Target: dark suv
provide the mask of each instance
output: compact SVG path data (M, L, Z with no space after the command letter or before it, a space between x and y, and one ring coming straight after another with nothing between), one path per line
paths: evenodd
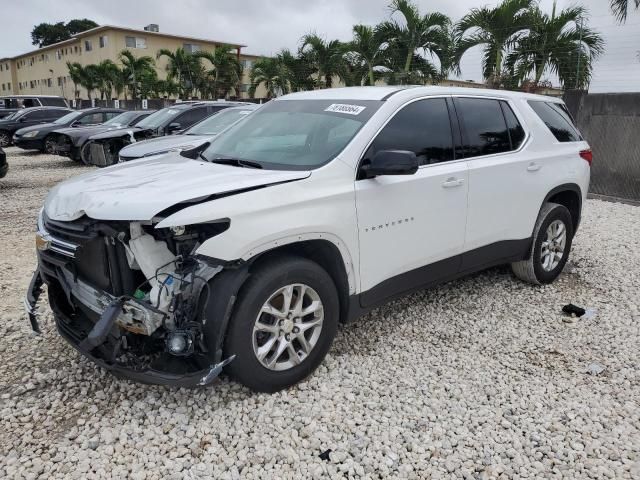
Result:
M134 142L181 132L203 119L225 108L247 105L243 102L205 101L190 101L181 103L160 110L139 122L136 126L112 130L91 136L82 149L81 154L83 161L88 164L93 164L101 167L111 165L118 162L118 153L125 146Z
M4 118L21 109L42 106L50 106L67 108L69 106L67 102L64 98L58 96L38 95L10 95L8 96L0 96L0 118Z
M13 136L16 131L23 128L46 123L50 123L73 111L67 108L43 107L36 107L32 108L26 108L15 112L7 117L0 119L0 147L5 147L11 145Z
M13 139L13 143L17 146L24 149L33 149L48 153L55 153L57 145L57 135L52 132L65 127L82 127L100 124L124 112L125 110L109 108L90 108L85 110L70 111L65 115L52 122L20 129L15 132Z

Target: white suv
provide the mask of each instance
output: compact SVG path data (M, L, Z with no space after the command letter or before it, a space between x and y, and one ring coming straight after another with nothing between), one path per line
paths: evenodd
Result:
M26 301L35 330L39 327L33 315L41 281L45 281L59 332L82 353L116 374L146 382L185 386L209 384L224 368L232 377L257 391L276 391L302 380L318 366L330 347L339 322L345 322L403 292L432 285L498 264L511 263L518 278L537 284L553 282L565 266L589 184L591 153L560 99L506 91L426 87L359 87L296 93L273 100L204 147L137 160L70 179L51 190L39 218L37 240L39 264Z

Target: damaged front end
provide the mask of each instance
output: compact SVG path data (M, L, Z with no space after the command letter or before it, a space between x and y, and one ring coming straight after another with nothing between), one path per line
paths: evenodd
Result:
M88 165L94 165L100 167L105 167L118 163L120 150L130 144L152 138L160 134L150 129L136 130L131 129L125 132L121 132L117 135L96 135L100 138L92 138L83 145L80 152L80 156L83 162Z
M80 352L116 375L147 383L190 387L210 384L233 358L222 358L222 337L237 290L228 287L239 286L245 273L241 265L233 271L194 254L202 241L224 231L229 226L226 221L169 229L156 229L151 222L97 221L86 217L70 222L51 221L41 212L36 240L38 251L38 268L29 287L25 306L34 331L39 332L36 305L43 282L47 284L49 300L59 333Z

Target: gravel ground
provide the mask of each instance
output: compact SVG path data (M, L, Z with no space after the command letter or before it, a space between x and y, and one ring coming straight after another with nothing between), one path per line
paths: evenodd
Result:
M293 388L273 395L255 394L225 379L213 388L188 390L139 385L116 379L82 358L55 333L49 308L42 306L44 332L39 338L31 334L20 304L34 264L33 230L36 214L48 189L60 180L88 170L60 157L28 154L9 148L10 172L0 183L2 214L0 218L0 355L0 478L344 478L640 478L640 360L638 350L640 334L640 207L589 200L567 272L553 285L538 288L518 282L507 268L494 269L429 291L417 293L380 308L353 324L340 329L333 350L313 377ZM568 302L597 309L596 317L566 322L559 310ZM593 363L606 368L599 376L586 373ZM318 455L331 448L328 462Z

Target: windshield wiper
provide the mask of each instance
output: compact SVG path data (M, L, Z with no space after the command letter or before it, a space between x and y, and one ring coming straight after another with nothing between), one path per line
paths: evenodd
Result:
M201 153L201 158L212 163L222 164L227 165L231 165L239 167L254 168L261 169L263 168L260 163L247 160L238 159L238 158L227 157L215 158L210 160L205 158Z

